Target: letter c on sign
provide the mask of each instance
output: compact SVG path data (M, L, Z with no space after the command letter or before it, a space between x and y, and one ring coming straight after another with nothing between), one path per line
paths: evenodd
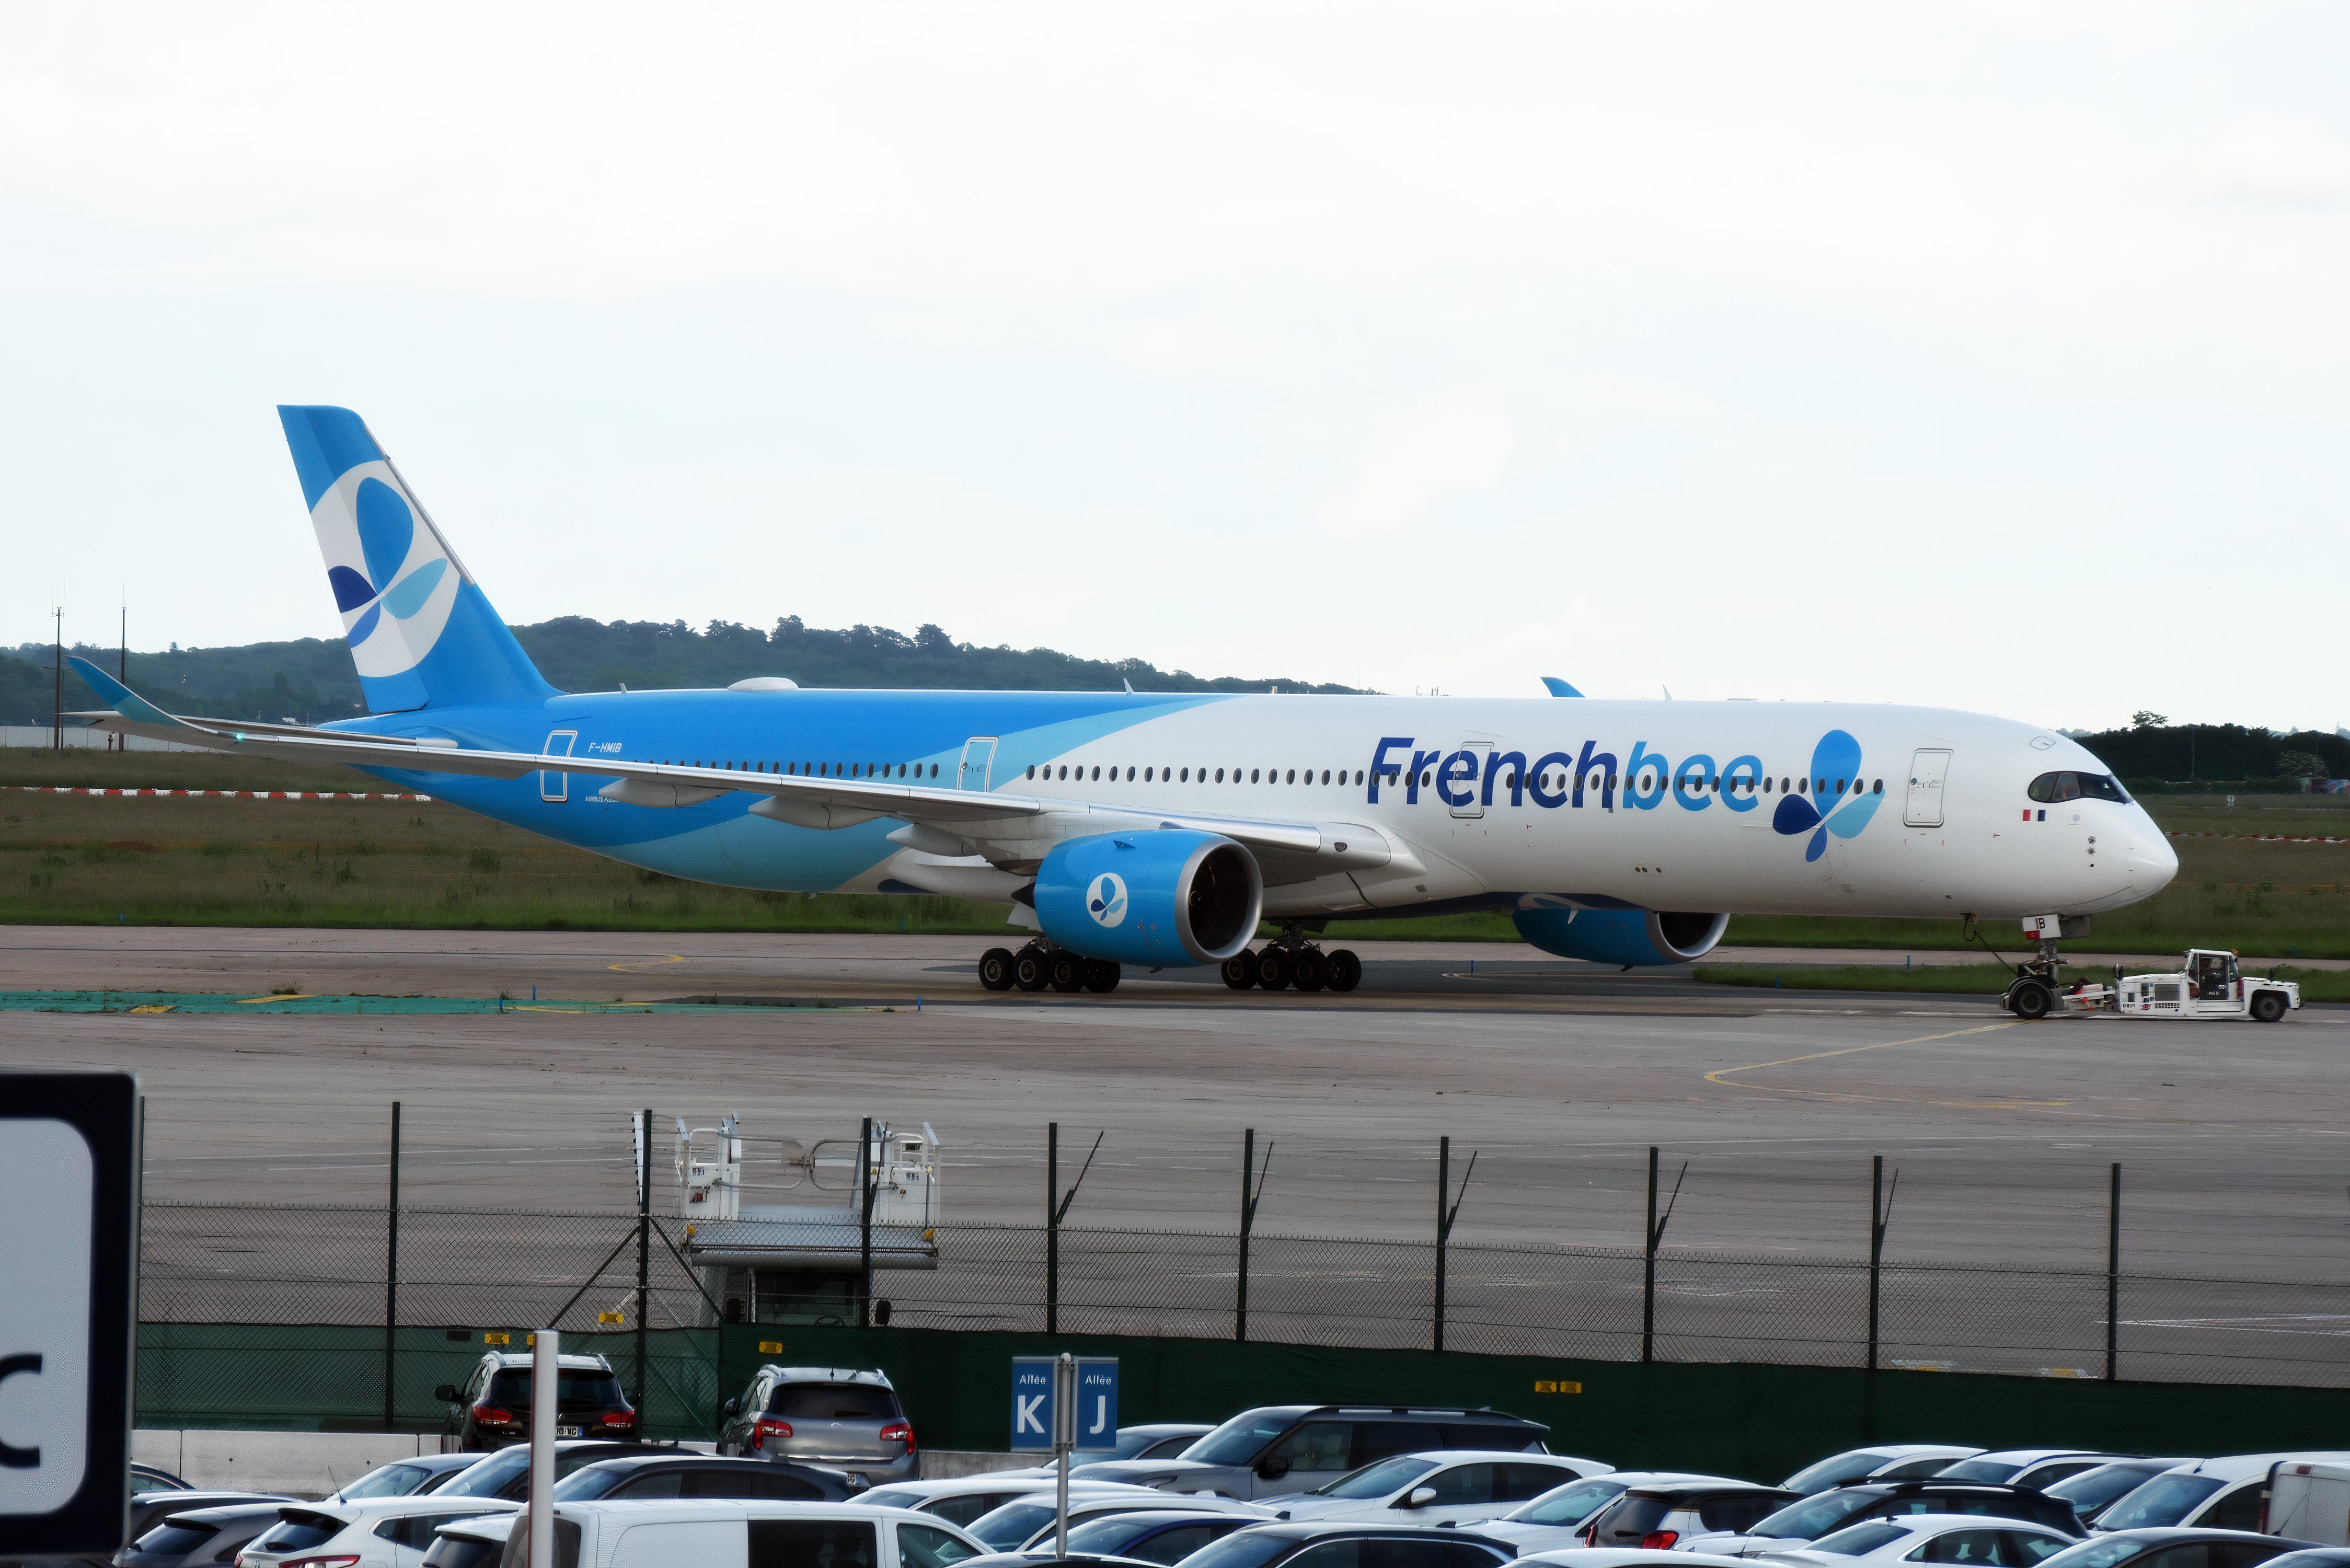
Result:
M17 1448L0 1440L0 1468L17 1469L36 1469L40 1461L39 1448ZM40 1375L44 1358L38 1354L19 1354L0 1358L0 1382L17 1374Z

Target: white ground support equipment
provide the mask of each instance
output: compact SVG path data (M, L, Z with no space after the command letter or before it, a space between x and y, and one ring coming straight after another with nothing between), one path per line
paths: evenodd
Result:
M2224 950L2189 950L2178 971L2125 975L2117 969L2111 982L2060 982L2057 938L2086 934L2086 918L2043 916L2022 922L2033 946L2033 957L2017 968L2001 1005L2028 1023L2058 1012L2067 1014L2113 1013L2127 1017L2199 1018L2246 1018L2263 1023L2277 1022L2303 1005L2298 983L2242 972L2237 952Z

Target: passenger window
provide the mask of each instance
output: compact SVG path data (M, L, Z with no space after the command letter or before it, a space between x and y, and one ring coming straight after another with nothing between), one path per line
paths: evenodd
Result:
M1357 1429L1357 1450L1351 1463L1360 1465L1401 1453L1468 1446L1451 1442L1433 1425L1384 1421L1362 1423Z
M1990 1530L1950 1531L1936 1537L1908 1555L1906 1561L1954 1564L1983 1565L1987 1568L1996 1568L2001 1532Z
M1362 1542L1355 1540L1324 1541L1287 1559L1281 1568L1367 1568L1361 1561Z
M611 1494L613 1498L633 1501L675 1499L681 1497L684 1476L673 1471L645 1475L624 1484ZM729 1495L723 1492L713 1491L698 1495Z
M1419 1483L1436 1490L1436 1503L1454 1505L1482 1504L1494 1501L1493 1494L1495 1465L1488 1463L1459 1466L1441 1471Z
M2009 1568L2032 1568L2050 1556L2072 1544L2069 1541L2020 1532L2001 1532L2002 1548L2002 1562Z
M1128 1547L1127 1553L1147 1562L1170 1565L1215 1539L1219 1532L1215 1526L1203 1524L1183 1526L1161 1532L1141 1543Z
M876 1568L877 1557L874 1525L870 1521L842 1520L753 1520L748 1522L747 1568Z
M1494 1501L1517 1502L1529 1501L1574 1479L1569 1471L1562 1469L1522 1464L1500 1466Z
M944 1568L975 1555L972 1550L946 1531L931 1526L906 1523L898 1525L898 1541L901 1568Z
M1291 1474L1342 1472L1354 1467L1349 1456L1354 1429L1348 1422L1307 1422L1277 1442L1267 1457L1286 1459Z

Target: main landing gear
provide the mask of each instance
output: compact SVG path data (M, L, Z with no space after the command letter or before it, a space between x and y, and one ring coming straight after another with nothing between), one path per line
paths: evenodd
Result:
M1326 952L1305 938L1302 927L1286 927L1282 937L1259 950L1243 950L1222 965L1222 981L1234 991L1253 988L1274 991L1293 987L1300 992L1350 992L1361 982L1362 962L1349 949Z
M1088 992L1106 993L1116 990L1121 977L1121 967L1114 961L1089 959L1039 940L1031 941L1017 953L1000 948L988 950L978 961L978 977L984 989L996 992L1014 990L1034 992L1048 989L1064 993Z

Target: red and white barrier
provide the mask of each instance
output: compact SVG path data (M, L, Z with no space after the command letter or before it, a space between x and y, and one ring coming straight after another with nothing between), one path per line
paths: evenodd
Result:
M2350 844L2350 837L2323 836L2303 836L2266 834L2230 834L2212 832L2184 832L2173 831L2167 836L2174 838L2202 837L2250 841L2304 844L2342 845Z
M22 792L94 796L213 797L263 800L348 801L365 800L411 802L431 802L434 797L419 794L347 792L244 791L192 789L16 785L1 786Z

